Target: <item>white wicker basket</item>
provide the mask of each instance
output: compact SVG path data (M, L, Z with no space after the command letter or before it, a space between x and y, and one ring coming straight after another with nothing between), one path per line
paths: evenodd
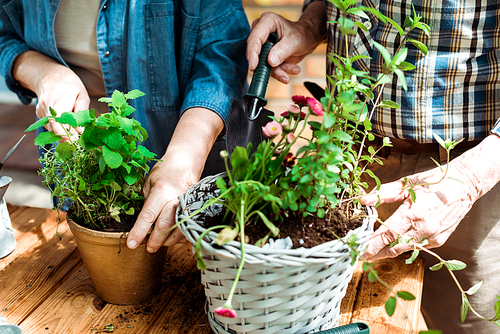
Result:
M207 311L210 324L215 333L304 333L308 333L336 326L340 315L340 304L353 273L349 247L339 240L334 240L309 249L304 248L287 250L267 249L245 244L246 260L232 303L239 317L233 319L221 317L214 313L214 309L224 304L231 288L241 257L240 242L232 241L221 247L216 244L217 233L210 231L201 242L202 253L207 268L200 274L207 300ZM191 188L181 197L177 212L178 221L186 217L205 203L210 198L204 198L204 192L198 192L199 189L211 189L220 174L205 178ZM196 221L196 215L178 227L194 247L199 237L206 229ZM364 249L373 231L374 219L365 219L362 226L348 234L356 233L360 249ZM217 211L221 209L212 207L206 210Z

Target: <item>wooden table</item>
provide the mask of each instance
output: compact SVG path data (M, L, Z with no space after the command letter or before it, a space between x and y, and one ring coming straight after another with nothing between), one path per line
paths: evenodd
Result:
M204 294L196 264L189 244L173 246L169 249L163 277L164 286L157 296L150 301L139 305L123 306L108 304L98 297L77 249L75 241L62 215L61 222L57 228L57 212L50 210L37 208L8 206L18 244L14 252L0 261L0 316L5 316L9 322L20 325L25 334L41 333L54 334L108 333L107 328L114 328L113 333L139 334L144 333L212 333L204 310ZM370 333L416 333L419 314L423 276L423 263L419 261L412 265L404 265L404 257L395 259L378 261L376 267L382 279L398 289L412 292L417 300L402 302L407 314L399 306L392 317L388 317L384 309L384 303L387 298L387 291L380 283L370 283L358 265L343 302L341 325L362 320L370 326ZM57 235L57 230L62 234L61 239Z

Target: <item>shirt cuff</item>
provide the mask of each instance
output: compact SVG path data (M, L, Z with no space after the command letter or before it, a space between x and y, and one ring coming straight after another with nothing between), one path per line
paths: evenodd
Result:
M498 136L500 136L500 120L499 118L491 131L491 133L496 134Z

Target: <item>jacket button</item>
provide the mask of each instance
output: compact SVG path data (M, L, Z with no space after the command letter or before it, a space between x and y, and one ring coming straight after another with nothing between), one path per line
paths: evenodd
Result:
M370 21L366 21L363 23L365 27L369 30L372 28L372 23Z
M107 57L111 56L110 55L110 51L106 51L105 53L104 51L104 56Z

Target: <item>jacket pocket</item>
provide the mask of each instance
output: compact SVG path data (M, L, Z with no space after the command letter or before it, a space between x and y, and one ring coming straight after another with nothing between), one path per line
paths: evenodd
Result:
M8 2L4 5L0 11L0 20L11 25L16 33L20 36L20 38L24 40L24 23L23 4L21 0L13 0Z
M182 81L190 74L190 65L192 61L196 40L196 34L186 34L186 27L193 25L189 21L193 19L185 14L179 4L175 2L146 4L144 8L145 22L145 31L148 67L152 98L152 107L154 111L162 111L177 110L181 108L185 85ZM185 52L187 48L191 52Z

